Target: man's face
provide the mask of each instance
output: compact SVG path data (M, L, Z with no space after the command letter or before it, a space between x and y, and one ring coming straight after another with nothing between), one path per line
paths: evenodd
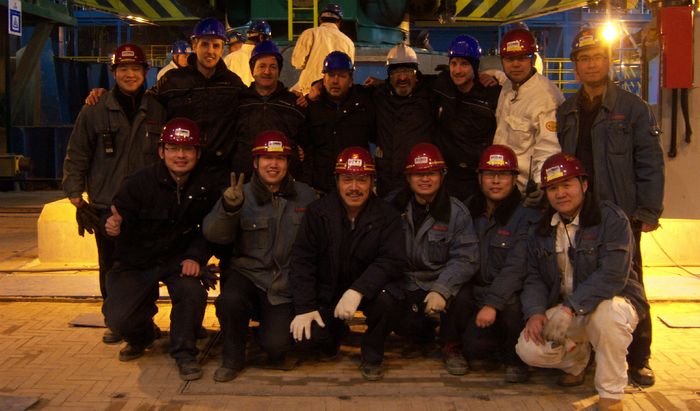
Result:
M187 66L187 62L188 54L176 54L174 55L173 56L173 60L179 68L180 67L185 67Z
M389 77L390 83L397 95L402 96L407 96L412 93L417 83L417 74L416 69L409 67L398 67L398 68L391 70Z
M277 59L273 56L262 56L256 60L252 74L257 85L264 87L271 87L276 86L279 78L279 67Z
M483 194L487 199L497 203L507 198L512 192L516 185L516 175L510 171L501 171L485 170L479 173L479 181Z
M347 208L354 209L361 208L369 198L372 187L373 178L369 175L359 175L339 174L337 177L337 186L338 192L343 202Z
M473 68L471 64L467 59L459 57L452 57L449 62L450 77L454 85L458 87L463 87L469 84L474 81L474 73Z
M607 51L601 47L595 47L579 51L575 57L574 70L577 76L582 83L592 85L597 85L607 81L610 64L609 57Z
M503 69L507 77L514 83L521 83L527 79L531 72L535 61L535 56L531 55L525 54L523 55L508 57L503 57L502 60Z
M197 163L199 156L199 151L196 147L192 146L168 144L163 144L159 150L159 157L164 160L166 166L172 175L180 177L188 174L193 170Z
M287 174L288 166L288 159L286 156L274 155L263 155L256 157L254 162L254 166L260 179L265 185L274 186L279 186Z
M353 82L352 72L349 70L334 70L324 74L323 81L324 87L329 95L334 99L342 99L348 94Z
M556 211L565 216L572 218L576 216L582 207L586 192L588 188L588 183L577 178L570 178L557 183L547 186L545 190L549 202Z
M116 83L120 90L126 94L134 94L143 86L145 79L145 68L140 64L119 64L114 71L114 75Z
M428 172L411 174L407 177L410 188L417 196L433 199L441 186L443 173L439 171Z
M194 39L194 49L197 59L198 64L207 69L214 69L221 58L223 53L224 41L221 39L211 36L204 36Z

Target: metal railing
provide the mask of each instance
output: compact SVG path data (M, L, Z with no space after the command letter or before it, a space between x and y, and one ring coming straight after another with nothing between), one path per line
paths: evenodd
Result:
M152 67L162 67L167 64L170 58L170 52L172 45L155 45L150 45L142 46L147 60ZM109 64L112 60L112 55L108 55L106 56L65 56L63 58L75 61L93 63L104 63Z
M578 90L578 86L573 69L573 63L570 59L560 58L548 58L543 59L544 71L543 75L553 82L565 94L569 94L574 93Z

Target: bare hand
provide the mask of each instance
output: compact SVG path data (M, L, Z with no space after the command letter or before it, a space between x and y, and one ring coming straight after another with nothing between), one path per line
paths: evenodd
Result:
M85 202L82 197L77 197L79 198L69 198L69 201L77 208L78 208L85 204Z
M383 85L386 81L370 76L364 81L363 85L366 86L375 86L377 87Z
M103 88L96 88L91 90L90 94L86 97L85 102L85 104L89 106L93 106L97 104L99 100L100 96L102 96L107 90Z
M180 264L182 268L181 273L182 276L186 276L197 277L200 275L200 264L196 261L189 259L185 259Z
M652 224L642 223L641 230L641 231L645 233L648 232L652 232L656 230L661 226L657 223L653 225Z
M297 96L297 98L295 102L297 106L303 107L307 107L308 105L308 100L307 100L305 95L299 91L297 90L290 90L291 92Z
M223 201L231 208L235 208L239 206L243 203L244 199L243 187L244 181L244 173L240 173L240 174L237 180L235 172L231 172L230 177L231 185L224 191L223 196Z
M305 153L302 147L301 146L297 146L298 154L299 158L301 162L304 162L305 157Z
M309 92L306 97L311 101L318 101L320 97L322 88L322 83L320 80L311 86Z
M479 79L480 83L486 87L491 87L495 86L499 84L497 80L494 76L484 73L480 73L479 75Z
M114 205L112 205L111 208L112 215L108 218L105 224L105 230L108 236L117 237L120 233L120 227L122 223L123 219L119 213Z
M362 294L352 289L348 289L343 295L336 305L334 312L334 317L343 320L348 320L352 318L357 310L362 298Z
M424 300L425 306L425 314L430 315L445 311L446 303L446 299L439 293L434 291L430 291L426 296Z
M526 342L532 340L537 345L545 345L545 341L542 335L542 331L544 327L547 322L547 317L543 314L535 314L529 318L526 324L524 331L524 338Z
M480 328L485 328L491 326L495 322L497 315L497 310L489 305L485 305L485 306L481 308L476 317L475 324Z
M316 322L323 329L325 325L318 310L307 313L296 315L290 324L290 331L295 341L301 341L305 338L311 340L311 334L312 322Z

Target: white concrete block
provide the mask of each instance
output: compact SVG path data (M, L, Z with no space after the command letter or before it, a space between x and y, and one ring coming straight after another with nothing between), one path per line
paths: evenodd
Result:
M41 264L85 264L97 267L98 261L97 249L94 235L85 232L85 237L79 236L77 224L75 216L76 210L67 198L45 204L38 220L38 253Z

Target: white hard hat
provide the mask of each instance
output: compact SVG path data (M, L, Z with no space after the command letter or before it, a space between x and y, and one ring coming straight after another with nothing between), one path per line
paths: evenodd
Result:
M391 65L402 64L414 64L418 65L418 59L416 53L412 48L405 45L406 44L401 43L392 48L389 52L387 56L387 66Z

